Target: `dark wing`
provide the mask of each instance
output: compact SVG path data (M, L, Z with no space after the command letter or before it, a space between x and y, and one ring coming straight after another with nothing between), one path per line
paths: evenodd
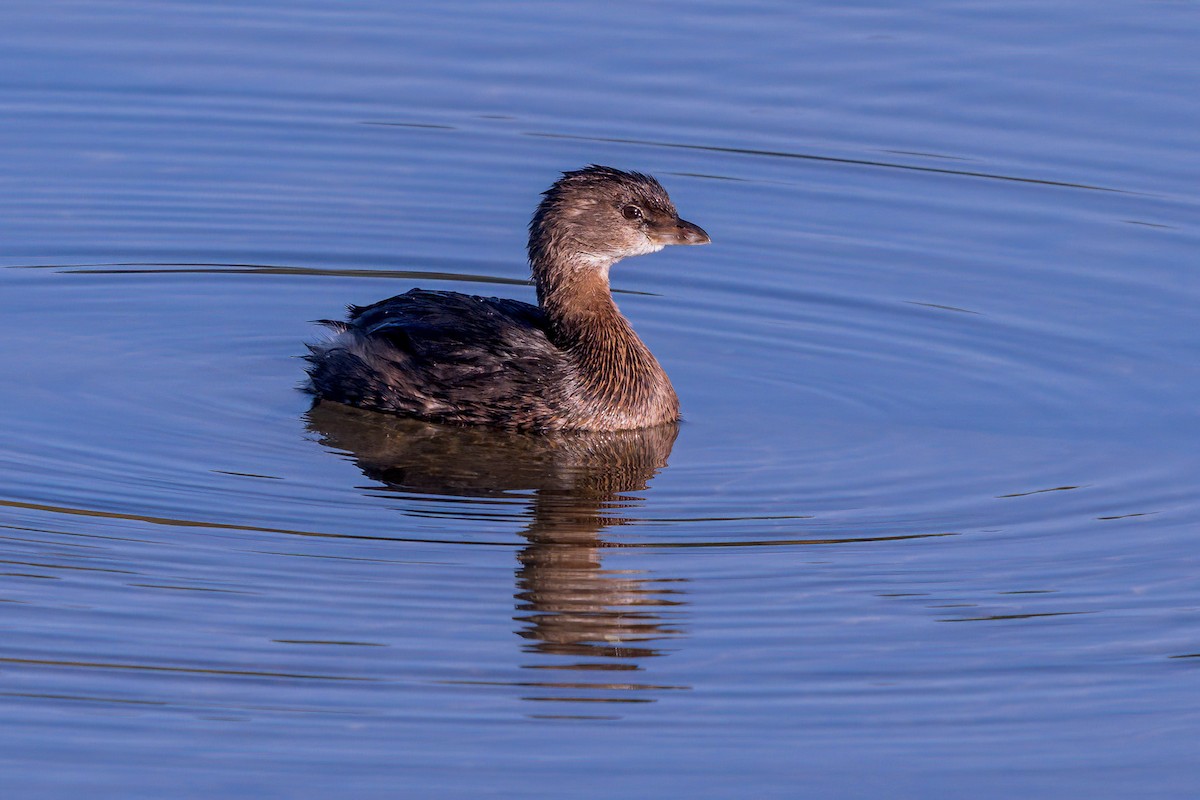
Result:
M561 391L567 379L564 358L548 337L545 317L537 307L519 301L426 290L414 290L369 306L351 308L348 323L332 323L338 334L330 342L314 346L309 371L315 393L338 402L435 420L529 428L548 427L545 418L561 408Z

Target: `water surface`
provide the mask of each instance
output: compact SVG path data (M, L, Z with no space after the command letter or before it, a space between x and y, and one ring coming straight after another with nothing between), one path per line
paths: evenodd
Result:
M0 37L0 341L0 527L0 775L14 797L183 797L665 797L1182 797L1200 781L1200 627L1197 213L1200 7L1193 3L686 3L541 6L263 3L9 3ZM535 437L442 428L319 405L297 390L310 321L417 286L528 299L523 229L541 191L562 171L594 161L654 173L715 244L626 261L613 270L620 305L672 376L686 413L678 428L613 435Z

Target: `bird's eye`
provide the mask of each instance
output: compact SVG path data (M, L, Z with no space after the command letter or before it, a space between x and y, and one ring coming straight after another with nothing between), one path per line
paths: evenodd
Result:
M643 219L643 212L638 206L630 204L632 205L627 205L622 208L622 213L625 219L630 220L638 220Z

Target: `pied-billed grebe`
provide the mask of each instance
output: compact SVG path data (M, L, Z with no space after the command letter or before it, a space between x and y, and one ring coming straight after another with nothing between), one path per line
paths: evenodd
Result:
M658 251L667 245L709 243L705 230L680 218L665 189L650 176L594 165L565 174L547 190L529 226L528 253L539 306L512 300L417 289L366 307L351 306L348 322L322 320L337 333L328 341L309 346L311 389L318 397L350 405L434 421L533 430L619 430L646 427L678 420L680 403L666 374L614 303L609 286L609 268L622 258Z

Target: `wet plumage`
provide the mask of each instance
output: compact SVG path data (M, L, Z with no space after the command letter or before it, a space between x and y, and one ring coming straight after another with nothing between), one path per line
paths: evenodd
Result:
M678 399L664 371L616 307L608 283L609 268L621 258L655 251L668 244L705 244L709 239L702 229L679 218L665 190L652 177L594 166L565 174L545 194L530 224L529 255L539 306L513 300L417 289L366 307L351 307L347 322L323 321L335 332L330 340L310 346L310 389L321 399L434 421L533 430L618 430L651 426L679 419Z

